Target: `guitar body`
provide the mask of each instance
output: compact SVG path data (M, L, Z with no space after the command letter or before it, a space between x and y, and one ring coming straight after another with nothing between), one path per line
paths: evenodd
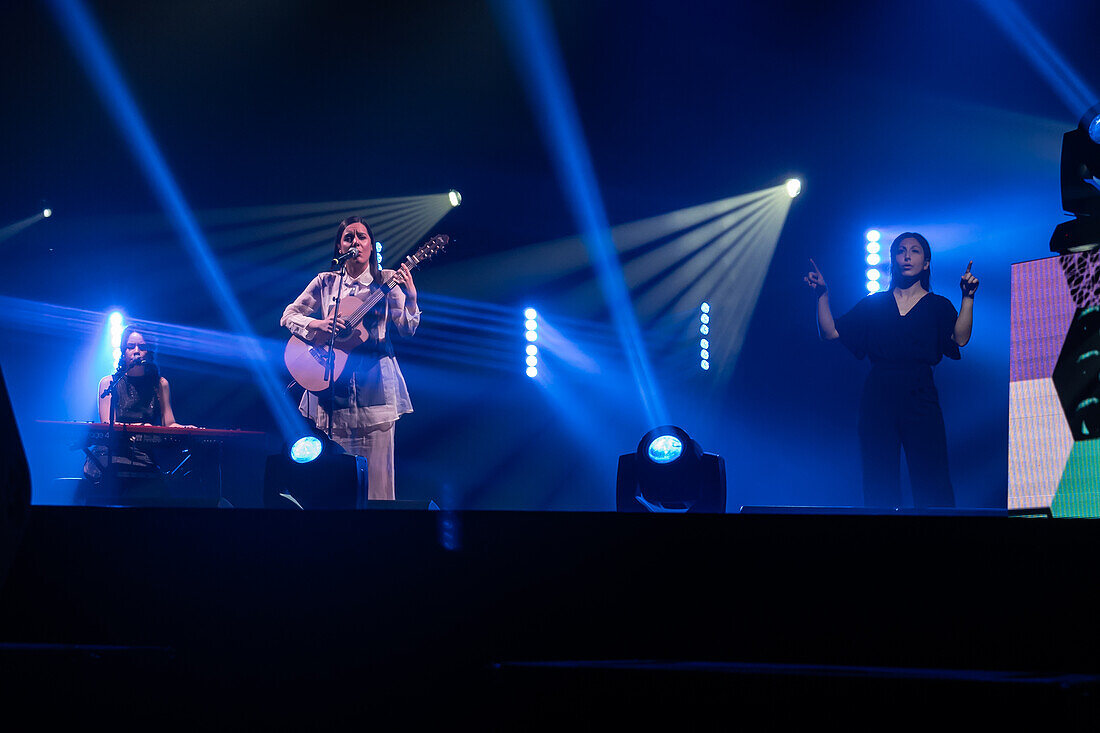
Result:
M320 331L310 342L298 336L291 336L284 351L284 360L287 368L296 382L310 392L321 392L327 389L326 369L328 362L330 334ZM367 340L367 332L361 323L344 334L338 334L335 343L333 383L339 379L347 363L349 353ZM363 301L359 298L351 296L341 298L340 306L337 312L340 317L347 317L363 305Z
M336 382L340 377L347 363L349 354L369 339L363 324L364 320L393 287L397 286L397 279L391 276L381 289L363 297L346 296L341 299L337 315L344 318L349 325L345 332L338 333L334 343L332 383ZM296 382L311 392L322 392L328 388L327 369L329 361L329 334L320 331L310 342L298 336L290 337L284 352L285 365ZM435 235L420 246L415 253L408 256L403 263L413 270L444 250L450 239L447 235Z

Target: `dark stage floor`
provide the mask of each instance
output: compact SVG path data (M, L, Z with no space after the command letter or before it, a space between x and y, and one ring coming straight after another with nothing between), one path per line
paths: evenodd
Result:
M567 719L588 710L622 720L649 722L677 711L682 721L713 713L788 721L872 719L901 711L931 718L961 702L990 719L1034 714L1075 719L1093 715L1100 684L1097 559L1100 534L1094 521L976 517L754 515L684 515L412 511L354 512L36 507L0 598L0 658L4 695L25 706L38 698L78 701L78 709L159 713L171 709L199 724L224 706L241 716L270 720L357 720L376 714L445 716L490 711L487 727L518 727L548 716Z

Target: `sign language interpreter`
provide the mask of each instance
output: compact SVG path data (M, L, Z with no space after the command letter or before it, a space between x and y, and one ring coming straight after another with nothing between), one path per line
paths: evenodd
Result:
M971 272L972 260L959 280L963 298L958 312L947 298L930 292L931 249L926 239L918 233L908 232L899 235L890 246L890 288L863 298L845 316L833 319L826 280L812 259L812 269L802 278L816 296L817 325L822 340L840 340L858 359L869 358L872 364L860 401L858 430L861 448L865 505L893 509L901 503L900 452L904 447L916 508L953 507L956 503L949 475L946 434L937 391L932 378L933 368L944 356L957 360L972 334L974 297L979 281Z

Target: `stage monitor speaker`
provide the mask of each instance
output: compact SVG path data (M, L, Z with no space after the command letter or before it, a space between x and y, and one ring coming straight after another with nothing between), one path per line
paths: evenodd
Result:
M0 440L3 446L0 450L0 588L4 583L8 570L21 540L29 512L31 497L31 484L29 468L4 377L0 369Z

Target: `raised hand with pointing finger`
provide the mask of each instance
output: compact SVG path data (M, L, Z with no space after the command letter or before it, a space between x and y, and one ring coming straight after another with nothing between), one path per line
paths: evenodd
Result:
M832 340L839 337L829 305L828 286L820 270L812 258L810 261L812 268L803 279L817 297L817 320L820 337L825 340Z
M828 287L822 274L813 259L811 257L810 261L812 268L803 279L810 287L815 294L819 296L827 292Z
M975 276L971 274L971 270L974 260L970 260L965 271L961 277L960 286L963 298L973 298L979 284L979 279Z

